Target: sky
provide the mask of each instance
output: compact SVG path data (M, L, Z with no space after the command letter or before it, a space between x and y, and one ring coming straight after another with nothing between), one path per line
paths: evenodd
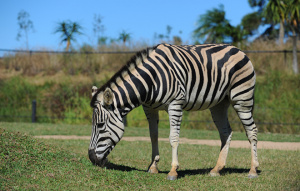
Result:
M85 44L95 45L97 41L93 31L94 15L100 15L105 29L102 35L116 39L123 30L131 34L131 43L135 43L146 44L151 46L159 42L154 38L155 34L166 34L166 29L168 25L172 27L170 36L176 35L181 37L184 44L192 44L194 41L192 37L192 31L196 29L196 23L200 15L205 14L207 10L218 8L220 4L223 4L227 19L235 26L240 23L243 16L254 11L249 5L247 0L153 0L149 1L135 0L104 0L80 0L0 0L0 49L26 49L25 36L18 41L16 39L19 28L17 21L18 13L23 10L30 14L30 19L33 23L34 31L28 34L29 50L38 50L42 49L53 50L63 50L66 45L61 42L60 35L54 32L59 22L66 21L78 22L83 28L84 35L78 36L77 42L72 45L77 48Z

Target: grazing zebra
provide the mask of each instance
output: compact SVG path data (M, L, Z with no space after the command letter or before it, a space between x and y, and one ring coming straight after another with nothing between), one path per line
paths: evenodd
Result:
M107 160L107 156L124 135L124 125L121 119L135 108L142 105L148 121L152 146L152 160L148 172L153 173L158 173L157 165L159 161L158 132L159 110L165 110L169 113L170 129L170 134L169 138L172 149L172 166L167 178L171 180L177 179L178 175L176 171L179 167L177 150L179 142L179 133L183 110L192 111L210 109L213 120L219 132L221 141L221 149L216 166L211 170L210 175L218 176L220 171L225 165L231 139L232 131L227 118L227 111L230 103L237 113L244 127L251 146L251 168L249 174L250 178L257 177L256 169L259 165L257 157L257 129L252 116L254 101L255 72L251 62L247 56L236 47L224 44L211 44L188 46L180 46L165 44L160 44L155 47L144 50L138 53L117 73L104 85L99 89L93 86L91 105L93 112L92 133L89 148L89 157L92 163L103 166Z

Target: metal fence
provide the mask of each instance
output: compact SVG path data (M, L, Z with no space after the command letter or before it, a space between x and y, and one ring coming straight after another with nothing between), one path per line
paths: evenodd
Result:
M0 48L0 52L5 52L22 53L26 53L30 55L30 54L37 53L41 53L58 54L130 54L138 52L136 51L61 51L35 50L27 50L9 49L4 49ZM288 54L293 53L293 51L291 50L243 50L244 53L282 53L286 56ZM300 50L297 50L297 53L300 53Z

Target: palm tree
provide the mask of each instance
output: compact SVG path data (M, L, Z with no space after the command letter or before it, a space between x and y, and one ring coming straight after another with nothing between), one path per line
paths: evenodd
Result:
M131 39L131 34L126 32L124 29L120 34L119 36L119 40L122 40L124 45L125 45L125 43Z
M198 26L193 32L193 34L194 38L199 39L205 39L203 43L223 43L226 38L230 36L230 32L232 28L232 27L229 22L225 17L224 5L220 5L219 8L215 8L211 10L208 10L205 15L200 15L200 17L197 24Z
M279 45L281 45L283 44L284 34L284 22L286 18L286 5L284 1L282 0L269 0L268 4L266 5L265 12L265 17L270 20L275 24L279 23L280 24L279 35Z
M66 21L68 22L65 21L58 23L58 27L56 28L55 33L61 33L61 37L62 41L60 42L67 42L66 51L69 51L71 44L72 41L76 41L75 37L76 35L80 35L82 34L81 29L82 31L82 27L76 22Z

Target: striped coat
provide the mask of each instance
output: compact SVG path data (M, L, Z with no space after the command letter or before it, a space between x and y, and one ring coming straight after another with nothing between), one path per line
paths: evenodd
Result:
M211 170L211 175L219 175L219 171L225 166L228 151L232 133L227 117L227 110L230 104L234 107L245 129L251 145L252 157L249 177L257 177L256 169L258 165L257 154L257 129L252 116L254 101L255 73L251 61L244 53L235 47L224 44L211 44L188 46L179 46L163 44L144 50L138 53L117 73L104 85L99 89L93 88L91 105L94 109L92 134L89 150L89 155L92 163L101 164L116 144L122 138L124 129L122 118L135 108L142 105L148 120L152 145L152 162L149 168L149 172L158 172L157 167L159 156L157 140L158 134L158 110L167 110L170 120L170 141L172 148L172 168L167 178L172 180L177 178L178 159L177 152L183 110L201 110L210 109L214 121L220 133L221 143L221 151L215 168Z

